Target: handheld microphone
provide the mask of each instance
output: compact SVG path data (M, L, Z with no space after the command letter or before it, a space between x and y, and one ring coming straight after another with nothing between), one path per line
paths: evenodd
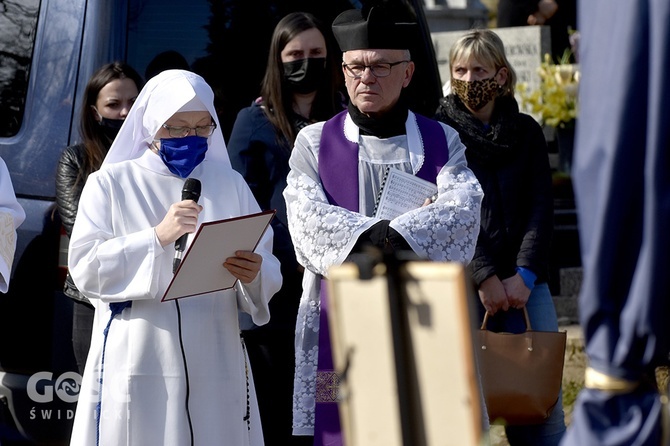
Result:
M197 203L200 197L201 191L201 184L200 180L193 178L188 178L185 182L182 191L181 199L186 200L190 199ZM173 262L173 273L175 273L180 264L185 247L188 235L186 232L175 241L175 256Z

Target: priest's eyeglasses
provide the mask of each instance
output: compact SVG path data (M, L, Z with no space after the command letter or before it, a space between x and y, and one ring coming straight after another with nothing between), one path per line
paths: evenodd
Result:
M213 124L208 125L192 127L182 126L171 126L164 124L161 126L168 131L170 137L175 138L180 138L188 136L192 129L197 136L204 137L208 137L212 135L214 131L217 127L216 123L211 123Z
M390 75L393 67L402 63L409 63L409 60L403 60L392 63L379 63L372 65L349 64L343 63L342 65L344 68L347 75L352 78L359 79L365 74L365 70L369 68L373 76L377 78L386 77Z

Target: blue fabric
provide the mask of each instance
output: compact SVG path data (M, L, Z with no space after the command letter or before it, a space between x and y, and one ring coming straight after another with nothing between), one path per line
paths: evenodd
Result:
M579 297L580 323L584 331L589 365L595 370L610 376L635 381L654 380L654 367L667 362L670 340L668 325L670 301L667 283L663 279L670 270L670 176L670 125L670 86L667 69L670 65L670 3L666 0L634 0L613 4L608 0L589 0L578 3L580 39L580 114L577 129L572 171L577 204L584 278ZM650 386L643 386L633 393L620 394L588 388L580 392L563 445L660 445L660 402L657 391Z
M530 295L528 302L526 306L533 330L541 331L558 331L558 327L557 316L551 293L547 283L541 283L535 285Z
M208 142L207 138L195 135L178 138L164 138L160 139L160 144L159 155L165 164L172 173L182 178L187 178L195 168L204 160L206 152L208 148Z
M528 289L532 290L535 285L536 279L537 281L537 276L533 272L526 268L522 267L517 267L516 270L524 281L524 283Z
M509 426L504 429L510 446L558 446L566 431L566 426L564 420L565 417L562 402L562 392L561 392L556 406L545 423L539 425L517 426Z

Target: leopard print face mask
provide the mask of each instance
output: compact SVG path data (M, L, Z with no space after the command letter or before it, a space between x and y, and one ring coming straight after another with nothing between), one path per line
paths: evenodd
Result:
M497 96L501 90L501 87L496 80L495 76L491 78L480 80L466 81L458 79L452 79L452 90L466 106L472 110L476 111L480 109Z

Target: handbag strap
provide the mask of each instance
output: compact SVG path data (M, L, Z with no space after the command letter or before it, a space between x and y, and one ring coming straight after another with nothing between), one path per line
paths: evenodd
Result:
M526 331L528 331L532 330L528 312L526 306L524 306L523 309L524 316L526 324ZM482 330L486 330L488 319L490 315L489 311L487 310L483 319L481 327Z

